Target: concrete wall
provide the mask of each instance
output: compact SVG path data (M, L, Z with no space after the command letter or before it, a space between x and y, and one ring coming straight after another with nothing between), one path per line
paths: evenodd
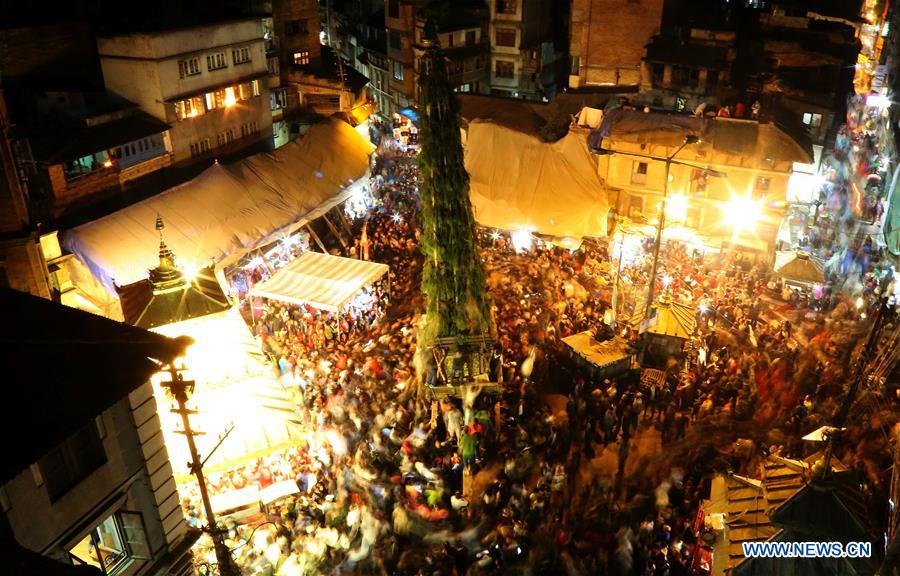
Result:
M167 116L162 94L163 90L161 83L159 62L152 60L108 58L101 57L101 65L103 72L104 80L109 91L116 93L135 103L143 110L149 114L161 120L166 121Z
M191 145L208 138L211 150L217 148L217 136L230 129L238 139L244 124L256 122L259 136L245 138L242 142L249 144L271 136L272 120L266 78L267 68L262 19L252 18L207 26L173 30L156 33L98 38L97 43L105 80L109 89L133 101L153 116L172 125L170 136L173 161L177 163L191 160ZM226 110L213 110L201 116L178 121L172 100L188 94L199 94L232 84L251 76L259 76L260 95ZM198 57L200 74L180 78L179 60ZM209 71L205 56L224 51L226 68ZM234 64L232 49L249 47L251 58L248 63ZM317 29L317 23L310 23L311 29ZM228 148L235 149L241 146L236 143Z
M259 137L248 138L247 143L255 142L262 138L271 136L272 117L270 108L268 90L265 89L265 80L263 77L260 81L260 95L245 101L240 101L231 108L213 110L203 115L180 121L174 120L174 109L171 113L173 118L170 132L175 162L180 162L191 158L190 145L208 138L212 149L217 148L217 136L229 129L233 130L235 138L239 138L241 125L254 121L258 123Z
M641 81L641 62L646 52L645 48L652 36L659 33L662 15L663 0L572 0L570 34L570 57L580 56L580 67L577 75L579 84L603 84L638 85Z
M141 574L152 564L181 543L185 533L185 527L167 453L162 443L156 404L152 395L152 387L147 383L131 395L131 399L124 399L98 417L107 462L53 503L49 500L37 464L24 471L2 487L11 507L5 514L18 541L27 548L69 563L68 551L108 516L119 510L141 512L152 560L136 560L121 573L130 576Z

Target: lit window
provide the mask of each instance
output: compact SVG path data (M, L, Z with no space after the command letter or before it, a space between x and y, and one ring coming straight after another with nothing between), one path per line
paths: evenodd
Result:
M204 101L202 96L198 96L183 100L175 103L177 120L183 120L205 114Z
M200 74L200 70L199 57L187 59L178 61L180 79L186 77Z
M699 169L693 169L691 176L691 192L695 194L702 194L707 192L709 179L709 175L707 171Z
M71 560L78 565L88 565L99 569L105 574L112 576L121 572L129 565L131 559L150 559L151 556L147 541L141 514L136 512L119 511L106 518L69 551Z
M404 80L404 76L403 63L399 61L393 61L393 78L400 81Z
M821 126L822 118L822 114L808 113L803 113L803 122L804 124L813 128L817 128Z
M293 60L295 64L300 65L308 65L309 63L310 53L307 49L303 51L295 52L293 55Z

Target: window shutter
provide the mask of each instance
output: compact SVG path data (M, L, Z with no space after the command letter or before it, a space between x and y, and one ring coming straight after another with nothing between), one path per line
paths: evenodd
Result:
M119 511L119 515L128 549L131 557L138 559L143 559L148 560L153 558L147 541L143 518L140 512L123 511Z

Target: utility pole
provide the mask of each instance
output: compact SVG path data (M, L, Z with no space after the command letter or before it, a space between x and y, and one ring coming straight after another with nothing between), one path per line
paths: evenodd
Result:
M191 457L190 468L192 473L196 476L202 501L206 515L208 524L204 531L208 532L213 540L216 558L219 570L219 576L240 576L241 572L232 558L230 549L225 544L223 535L224 531L218 527L209 497L206 481L202 469L202 463L193 437L203 433L192 429L189 416L198 412L187 407L188 394L193 392L195 382L191 380L186 380L172 362L168 369L171 380L161 382L161 386L168 389L177 404L177 408L171 408L172 412L181 415L184 431L178 431L186 436Z

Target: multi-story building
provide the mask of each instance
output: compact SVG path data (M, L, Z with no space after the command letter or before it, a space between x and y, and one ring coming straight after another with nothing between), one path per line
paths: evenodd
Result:
M618 109L607 113L595 136L603 137L599 145L594 141L593 147L599 151L599 172L611 190L610 204L617 214L637 222L653 223L657 221L664 193L666 197L666 228L679 226L692 232L692 241L711 245L716 248L731 245L757 251L768 259L774 254L777 233L784 211L789 182L795 162L812 163L812 149L799 143L775 124L727 118L707 119L678 114L648 113ZM665 159L674 153L689 134L699 140L681 148L667 172ZM665 125L673 130L656 129Z
M858 17L860 0L842 2L786 0L776 3L725 3L714 0L666 0L660 32L647 45L640 87L643 99L656 107L692 111L702 104L713 107L732 106L746 118L750 117L754 102L760 103L756 115L777 121L782 127L798 137L804 134L816 145L823 145L833 132L835 120L841 117L846 98L852 90L853 66L859 49L853 19Z
M392 97L390 91L390 82L391 66L387 54L387 42L384 25L385 19L385 10L382 8L371 15L367 27L372 33L365 38L361 45L362 53L358 58L359 63L364 67L359 69L368 77L370 82L368 88L378 113L384 116L390 113Z
M136 103L144 112L170 125L171 152L175 163L236 150L272 139L272 118L267 80L268 71L262 18L253 17L200 26L98 37L97 45L105 82L108 89Z
M726 102L733 93L730 80L732 64L736 57L736 32L728 30L714 30L690 28L677 35L656 35L647 46L642 71L640 86L641 92L657 107L663 107L679 110L693 110L702 102Z
M357 71L332 48L320 43L320 16L319 5L316 0L275 0L272 5L272 18L279 45L279 62L282 88L286 91L286 104L285 117L289 122L292 136L299 134L299 123L295 119L304 112L328 115L338 112L350 113L363 107L367 101L365 89L368 79Z
M194 573L189 551L196 538L185 523L157 413L157 406L149 379L161 363L168 363L183 353L187 344L17 291L0 288L0 300L10 322L2 357L5 362L35 363L52 354L55 362L34 374L19 371L10 376L10 393L21 419L12 419L0 426L5 434L20 436L15 447L6 452L0 472L0 533L16 540L22 563L4 561L4 574L103 574L111 576L143 576L184 575ZM33 424L25 435L19 427L23 420ZM47 403L46 392L51 390L55 401ZM71 334L78 334L78 343L72 343Z
M860 51L857 28L852 19L858 19L861 7L859 0L850 0L840 3L816 1L785 0L758 13L753 25L754 30L752 48L741 55L748 78L746 90L757 95L764 107L768 106L777 120L787 127L805 131L815 145L824 145L842 123L848 95L853 94L854 64Z
M149 377L163 364L184 353L186 342L173 340L59 304L75 293L59 268L64 262L54 233L40 235L41 201L25 181L17 143L12 139L4 99L0 93L0 284L0 306L5 311L3 361L8 366L44 366L38 371L12 370L7 378L9 398L19 417L3 419L0 430L7 438L18 437L6 448L0 467L0 550L5 574L103 574L119 576L181 575L192 572L189 551L194 539L187 531L161 430ZM32 426L23 434L22 422Z
M416 13L424 4L424 0L385 0L385 24L387 35L388 93L391 97L388 110L385 111L387 115L397 114L402 110L410 107L415 100L416 84L415 58L413 46L415 42L416 20Z
M463 2L453 3L452 9L434 10L435 3L420 11L416 17L416 43L414 47L416 76L418 79L419 61L422 54L422 41L424 36L426 21L432 19L435 25L439 44L446 59L450 83L455 91L465 93L485 94L489 92L489 79L490 45L487 39L487 27L488 17L487 6L482 2L477 0L473 2Z
M571 8L569 55L570 66L568 86L572 89L588 86L638 86L641 82L641 69L646 47L652 37L660 32L664 0L647 0L640 2L633 0L573 0ZM614 25L609 21L612 16L615 20Z
M490 15L489 36L491 48L491 68L490 85L492 94L535 100L550 100L561 87L565 64L562 47L558 45L559 39L554 37L554 31L567 24L558 22L561 13L559 4L550 0L489 0Z
M49 92L31 95L32 102L39 106L26 114L19 110L17 136L27 139L34 184L42 183L52 202L52 214L55 219L73 216L81 209L119 194L147 175L170 165L172 158L168 124L151 116L131 103L111 93Z

